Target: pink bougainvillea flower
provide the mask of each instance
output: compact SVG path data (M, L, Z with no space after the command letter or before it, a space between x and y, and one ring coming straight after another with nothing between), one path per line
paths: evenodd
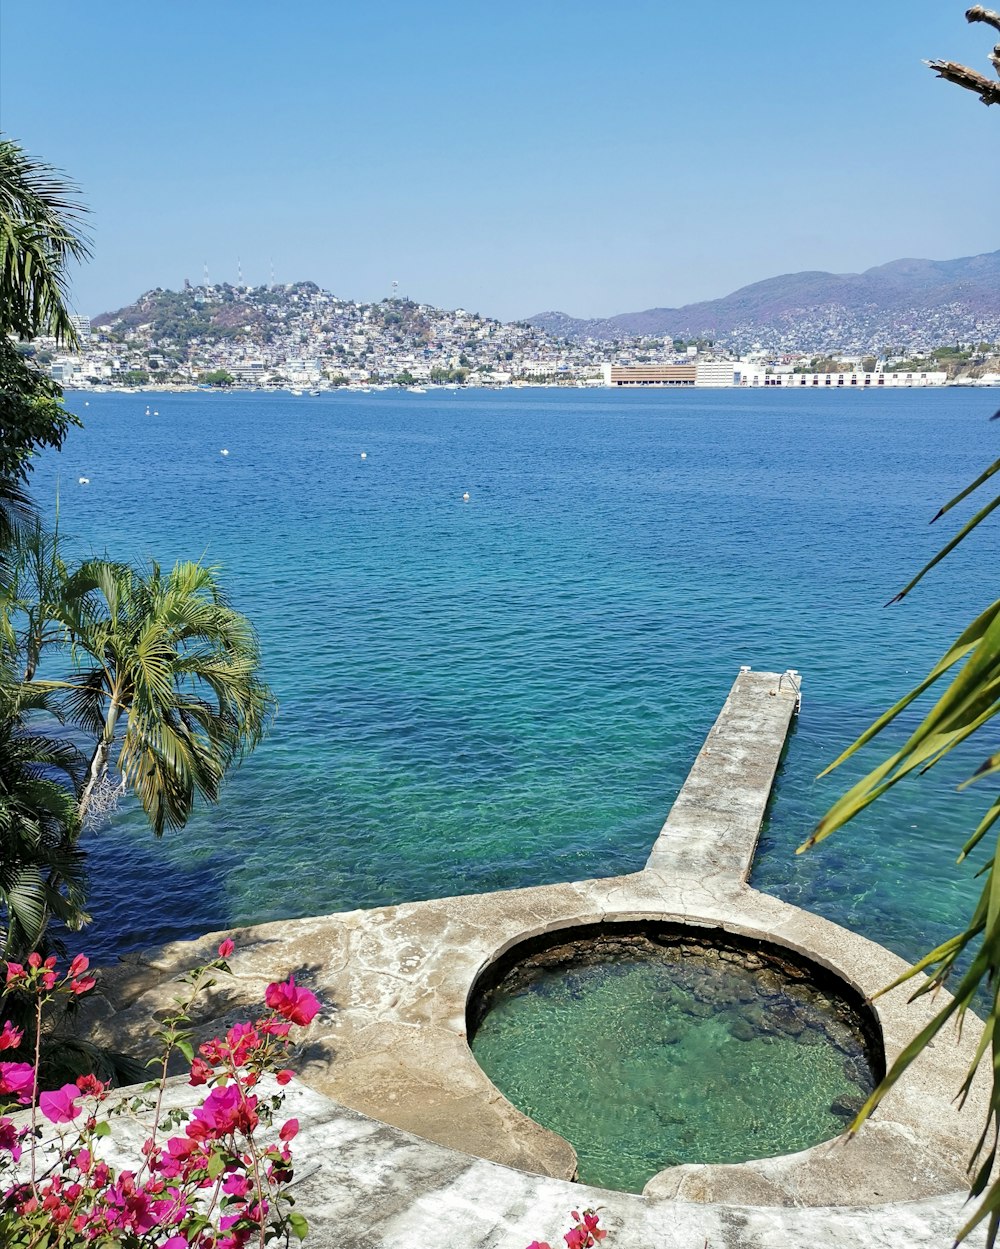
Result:
M265 1003L292 1024L306 1025L311 1022L320 1009L320 1002L309 990L295 986L294 975L290 975L287 982L269 984L265 992Z
M10 1020L6 1020L0 1033L0 1050L3 1050L18 1047L23 1037L23 1031L14 1027Z
M72 979L80 976L89 969L89 959L87 956L80 954L73 959L68 970L68 976Z
M105 1084L92 1074L78 1076L75 1083L81 1094L97 1097L101 1097L104 1093L106 1088Z
M171 1237L162 1244L161 1249L190 1249L190 1243L186 1237L181 1235L177 1235Z
M233 953L235 948L234 943L230 938L225 938L220 944L218 948L218 953L221 958L225 959L230 957Z
M607 1230L599 1229L599 1214L591 1208L583 1212L582 1221L588 1232L597 1240L605 1238L608 1234Z
M194 1111L190 1122L186 1125L185 1132L193 1140L220 1139L238 1130L248 1134L257 1126L256 1097L243 1095L236 1085L215 1088L210 1092L201 1106Z
M26 973L23 965L15 962L8 962L6 966L6 983L10 984L25 977Z
M236 1066L244 1066L252 1051L260 1045L260 1037L255 1028L250 1022L236 1024L227 1031L226 1038L232 1060Z
M191 1066L191 1072L189 1082L191 1086L198 1086L203 1085L209 1081L215 1074L215 1068L206 1062L200 1057L196 1056L193 1060Z
M12 1120L3 1117L0 1121L0 1150L10 1153L14 1163L20 1159L22 1151L20 1142L22 1137Z
M247 1175L235 1173L230 1173L225 1179L223 1183L223 1191L230 1195L238 1197L245 1197L252 1191L252 1183Z
M29 1063L20 1063L0 1062L0 1094L6 1094L11 1093L29 1098L34 1089L35 1077L34 1067Z
M527 1245L526 1249L551 1249L547 1242L539 1242L536 1240Z
M282 1069L277 1072L275 1078L278 1084L282 1086L286 1085L294 1078L295 1072L290 1069Z
M282 1126L279 1132L279 1138L286 1142L292 1140L297 1134L299 1130L299 1123L297 1119L291 1118Z
M77 1105L75 1099L80 1091L75 1084L65 1084L60 1090L43 1092L39 1098L39 1108L44 1116L51 1122L58 1124L70 1122L81 1113L81 1107Z

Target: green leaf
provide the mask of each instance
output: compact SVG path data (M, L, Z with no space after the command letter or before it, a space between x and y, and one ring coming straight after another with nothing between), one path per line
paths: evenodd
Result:
M297 1212L292 1212L287 1215L287 1222L293 1233L299 1241L304 1241L309 1231L307 1219Z

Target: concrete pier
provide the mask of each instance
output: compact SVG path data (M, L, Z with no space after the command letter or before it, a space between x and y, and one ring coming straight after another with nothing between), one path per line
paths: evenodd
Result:
M647 869L670 872L736 886L747 882L775 777L799 697L798 673L756 673L744 668L738 676L660 832L646 865Z
M986 1081L977 1081L962 1113L952 1101L982 1030L971 1018L960 1039L942 1038L912 1067L853 1141L835 1140L801 1153L735 1165L670 1167L651 1180L644 1195L603 1192L574 1184L575 1154L568 1142L522 1115L486 1078L466 1044L466 1005L481 971L513 946L540 934L614 921L662 920L781 945L833 972L864 996L871 996L906 969L901 959L857 934L747 887L747 875L796 702L797 686L787 675L740 673L668 817L645 868L628 876L445 899L256 926L235 932L234 983L220 984L195 1021L199 1039L217 1033L260 1003L265 983L292 973L316 992L326 1007L311 1027L297 1065L306 1088L296 1091L304 1126L295 1148L302 1162L299 1207L312 1223L312 1249L490 1247L520 1249L535 1237L559 1244L570 1208L604 1205L616 1249L646 1249L653 1243L688 1249L778 1249L949 1246L962 1217L967 1161L987 1113ZM148 1048L149 1020L171 1004L179 975L212 955L222 933L129 956L107 974L86 1026L121 1050ZM874 1006L889 1063L934 1012L897 989Z

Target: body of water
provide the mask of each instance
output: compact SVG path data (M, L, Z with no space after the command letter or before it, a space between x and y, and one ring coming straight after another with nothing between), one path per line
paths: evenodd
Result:
M930 515L998 454L990 394L956 390L881 394L709 391L621 393L601 390L332 394L316 398L266 394L70 395L86 426L38 463L33 490L46 511L60 494L61 525L82 551L218 563L235 603L255 621L280 710L270 737L226 786L222 801L158 842L128 805L89 839L94 922L81 943L100 960L129 948L255 921L638 870L740 666L803 672L803 710L786 754L754 874L754 885L847 924L913 958L958 923L975 888L972 866L953 863L988 794L953 791L957 771L912 782L806 857L792 853L850 776L815 781L816 773L938 657L966 620L994 597L995 531L976 536L899 607L881 607L952 530L927 526Z

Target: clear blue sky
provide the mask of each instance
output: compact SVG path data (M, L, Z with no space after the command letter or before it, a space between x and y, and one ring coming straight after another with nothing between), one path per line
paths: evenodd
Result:
M94 260L74 277L74 304L89 314L127 303L145 288L200 281L207 261L211 279L235 281L239 256L246 281L267 282L272 257L278 282L310 278L346 298L381 299L394 279L414 299L511 318L553 308L588 317L715 297L750 281L798 269L857 270L903 256L947 258L1000 248L1000 111L933 77L922 58L956 58L987 72L992 30L964 23L965 0L855 0L818 4L808 0L602 0L424 0L157 0L0 0L0 129L74 176L93 211Z

